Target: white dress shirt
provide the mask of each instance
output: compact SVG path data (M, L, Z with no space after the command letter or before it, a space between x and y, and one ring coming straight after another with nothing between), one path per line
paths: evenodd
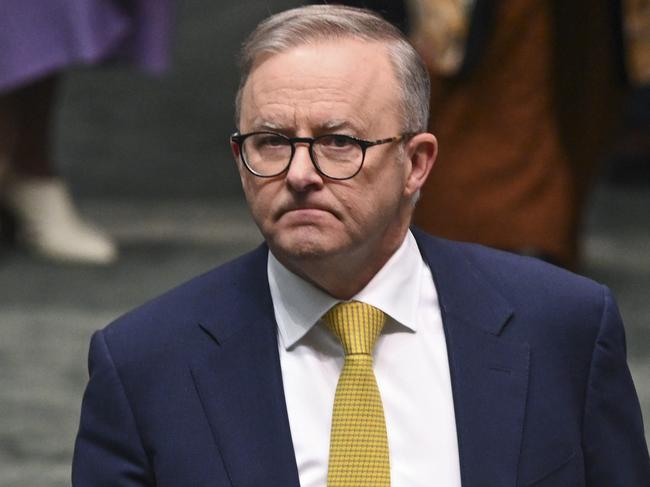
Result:
M402 245L362 291L352 298L379 308L389 316L374 351L374 369L382 399L387 427L391 469L391 486L396 487L461 487L456 428L447 351L437 294L430 271L421 256L413 235L409 231ZM326 485L329 450L329 438L334 396L344 357L340 344L327 329L321 318L328 309L339 301L291 272L269 252L268 277L279 334L279 351L288 414L301 487L322 487Z

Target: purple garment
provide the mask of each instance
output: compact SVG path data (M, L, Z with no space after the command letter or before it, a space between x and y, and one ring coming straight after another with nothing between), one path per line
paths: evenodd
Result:
M42 77L74 65L102 63L108 61L125 62L151 73L160 73L168 66L172 11L171 0L0 0L0 92L8 91Z

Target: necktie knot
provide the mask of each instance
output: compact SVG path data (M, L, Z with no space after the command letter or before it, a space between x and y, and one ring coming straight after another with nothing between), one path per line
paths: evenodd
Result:
M325 314L324 319L330 330L340 341L346 355L360 354L371 355L376 341L381 333L387 316L380 310L368 304L356 301L338 303Z

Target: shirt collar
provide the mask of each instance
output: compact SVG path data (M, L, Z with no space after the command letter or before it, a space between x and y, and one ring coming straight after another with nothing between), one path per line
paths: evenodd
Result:
M364 302L382 310L395 321L413 331L417 329L417 313L420 297L422 258L413 235L408 231L403 243L374 277L352 300ZM288 349L304 336L331 307L340 301L287 269L269 252L267 271L275 315L282 345Z

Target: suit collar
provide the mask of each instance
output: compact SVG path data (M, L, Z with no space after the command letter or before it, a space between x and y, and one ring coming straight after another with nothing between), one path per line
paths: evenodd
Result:
M473 252L458 244L432 238L413 228L423 256L430 266L438 293L447 345L456 419L462 487L515 487L517 480L517 470L523 428L529 371L529 344L508 340L503 336L504 328L516 318L512 307L480 269L470 256L482 252L477 247Z
M461 251L457 243L431 237L416 228L411 228L424 259L430 266L439 296L441 308L448 317L452 315L461 319L471 326L477 327L492 335L498 335L511 317L514 310L510 304L481 273L477 266L470 261L467 253Z
M268 253L268 247L263 243L251 252L212 271L209 275L212 281L209 292L197 297L197 301L194 305L194 315L201 328L219 344L225 343L231 336L236 335L243 329L259 322L261 317L273 317L273 309L266 272L266 265Z
M467 253L460 250L458 244L433 238L413 226L412 231L424 259L431 268L443 313L460 318L470 326L477 327L490 334L498 336L515 311L510 304L482 274L479 268L468 259ZM267 267L268 247L264 243L252 252L213 272L216 276L208 299L198 299L194 306L194 314L201 326L217 343L222 343L241 328L254 323L261 313L273 315L273 308L266 271Z

